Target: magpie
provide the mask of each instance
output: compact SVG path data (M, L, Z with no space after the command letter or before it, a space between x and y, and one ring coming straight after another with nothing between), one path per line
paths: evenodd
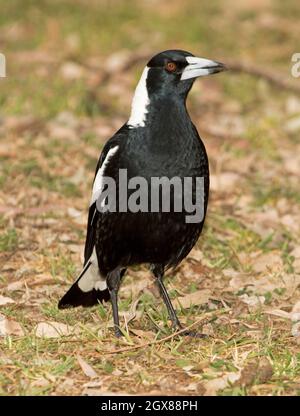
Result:
M184 50L168 50L155 55L145 67L135 90L129 120L106 142L97 164L89 209L83 268L75 282L58 303L59 309L81 306L91 306L101 302L111 300L115 333L117 337L122 335L119 321L117 296L121 281L128 267L144 263L149 265L168 311L173 328L182 328L164 284L163 277L166 270L175 267L186 257L197 241L202 230L206 214L209 192L209 165L205 147L187 111L186 100L195 78L224 71L225 67L222 63L198 57ZM196 178L202 178L202 198L203 212L200 221L187 221L188 208L175 209L176 191L175 186L171 186L169 194L164 195L165 189L159 185L162 198L167 196L171 201L169 210L164 210L161 201L155 210L129 209L120 208L120 204L114 209L101 209L103 201L99 204L99 198L108 189L105 178L112 178L118 190L124 190L124 183L121 184L120 171L126 172L128 179L137 178L144 178L148 185L152 178L178 178L182 181L186 178L191 178L194 186ZM196 186L192 187L191 198L195 202ZM133 189L128 190L128 200L133 194ZM115 198L120 202L120 196Z

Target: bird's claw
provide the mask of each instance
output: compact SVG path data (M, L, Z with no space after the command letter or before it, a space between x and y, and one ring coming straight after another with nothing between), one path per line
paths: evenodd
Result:
M195 331L191 331L188 330L184 331L183 331L181 335L186 336L187 336L200 339L207 338L208 336L209 335L205 334Z
M118 338L120 338L124 336L121 330L117 327L116 329L115 327L114 333L115 331L115 336Z
M187 329L185 330L181 325L172 325L173 329L176 330L182 331L180 334L180 335L185 336L194 337L192 338L197 338L201 339L209 337L208 336L208 335L201 333L200 333L196 331L191 331Z

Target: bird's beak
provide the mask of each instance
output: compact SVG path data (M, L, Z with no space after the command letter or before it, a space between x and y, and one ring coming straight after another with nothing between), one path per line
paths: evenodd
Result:
M223 71L227 69L224 64L219 62L202 58L190 56L186 58L188 64L183 71L181 76L181 80L185 80L198 77L216 73Z

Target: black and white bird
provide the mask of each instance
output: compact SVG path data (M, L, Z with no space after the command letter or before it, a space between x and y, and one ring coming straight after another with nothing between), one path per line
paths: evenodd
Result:
M129 120L106 142L97 164L89 210L83 269L75 282L59 302L58 308L95 305L99 302L111 300L116 335L121 336L118 312L117 294L120 284L127 267L143 263L149 264L157 283L174 327L182 328L163 282L163 277L166 270L177 265L186 257L197 241L203 227L209 195L209 165L205 148L189 115L186 106L186 98L196 78L222 71L226 68L219 62L197 57L185 51L179 50L170 50L159 53L152 58L144 69L135 91ZM163 210L161 203L155 212L133 211L118 208L114 210L102 211L99 207L99 196L104 190L104 177L110 177L115 181L117 189L121 188L119 173L121 169L126 170L128 178L143 177L149 184L152 177L181 178L203 178L203 215L200 222L186 222L187 211L183 208L181 212L174 209L174 203L170 204L170 212ZM173 187L170 192L170 198L176 197ZM128 190L128 198L132 194L133 190Z

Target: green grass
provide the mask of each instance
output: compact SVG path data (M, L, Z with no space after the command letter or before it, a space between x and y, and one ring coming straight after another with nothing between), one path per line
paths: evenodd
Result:
M13 229L9 229L3 233L0 234L0 251L11 251L17 248L18 244L18 237L16 229L12 228Z

